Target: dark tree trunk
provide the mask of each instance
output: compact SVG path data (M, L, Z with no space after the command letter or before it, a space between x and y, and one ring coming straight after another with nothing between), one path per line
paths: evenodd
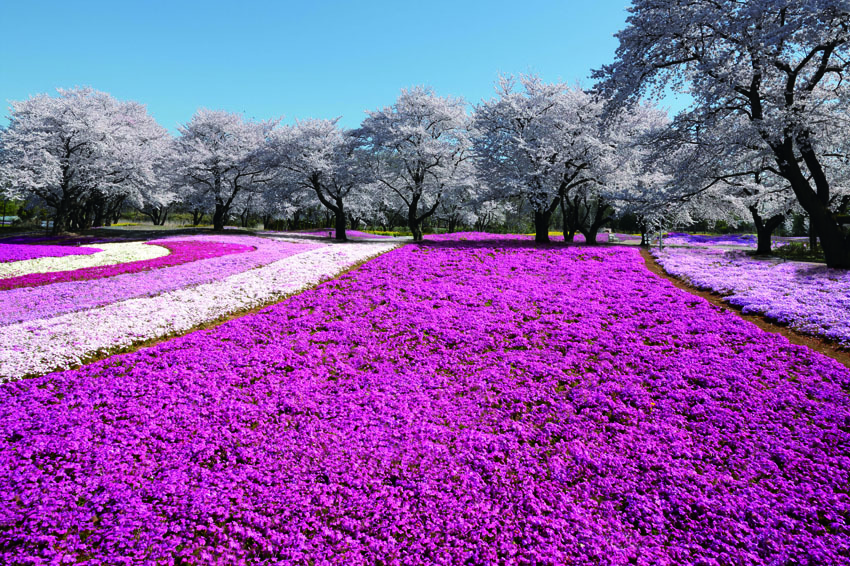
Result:
M813 224L810 221L808 234L809 242L809 249L812 254L816 254L818 250L818 235L814 228Z
M322 184L320 174L314 173L310 178L310 182L319 201L324 206L325 222L325 226L329 225L332 218L334 225L334 239L338 241L347 241L346 228L346 213L343 198L338 191L335 196L328 194Z
M76 227L77 231L81 231L91 229L92 225L94 213L93 207L89 205L82 209L76 222L77 226Z
M648 231L649 226L645 219L639 216L638 221L638 227L640 231L641 239L640 246L645 247L650 247L650 235Z
M568 207L567 202L566 194L562 194L561 197L560 207L562 220L562 230L565 244L574 241L574 231L568 235L569 229L567 207Z
M230 194L229 199L225 200L221 197L224 183L220 172L217 169L214 173L214 193L216 200L215 210L213 214L213 230L217 232L224 230L224 226L228 219L231 205L238 191L238 185Z
M346 216L340 199L337 199L337 211L336 209L334 219L335 225L335 240L340 241L347 241L346 228Z
M451 233L455 233L459 220L457 214L452 214L449 219L447 226L447 232Z
M71 183L71 172L67 162L62 168L63 172L62 185L61 183L62 195L55 204L55 213L53 219L53 224L50 230L51 235L57 235L67 230L73 208L74 200L71 195L72 186ZM71 152L68 141L65 141L65 157L70 158Z
M560 205L562 213L562 218L564 237L565 243L574 242L576 232L580 230L579 212L580 204L578 194L571 200L566 197L562 198Z
M220 203L216 203L215 211L213 217L213 231L223 231L225 223L227 219L227 207Z
M592 220L588 226L580 229L586 240L586 245L598 245L597 238L599 230L602 226L611 220L611 216L607 214L612 210L610 206L601 199L598 199L594 212L594 215Z
M105 215L105 226L111 226L111 224L118 222L118 218L123 207L126 197L122 197L111 202L107 208L107 211Z
M784 214L777 214L765 220L759 213L756 206L750 206L749 209L753 218L757 234L757 244L756 255L769 255L772 253L771 244L772 233L781 225L785 218Z
M561 198L559 196L554 198L548 208L543 211L534 210L535 240L536 243L549 243L549 227L551 223L551 216L561 202Z
M535 239L535 243L549 243L549 227L551 220L551 212L547 210L542 212L538 211L534 211Z
M52 221L52 225L49 229L50 235L58 235L66 230L67 219L64 213L57 210L53 217Z
M94 204L94 213L93 217L92 226L103 226L105 221L106 215L107 204L104 200L100 200Z
M198 226L201 222L203 218L204 214L202 210L196 208L192 210L192 218L193 226Z
M361 219L357 218L353 215L352 214L348 214L348 219L350 227L353 230L357 230L359 226L361 223Z
M57 208L53 220L53 224L50 230L51 235L58 235L66 231L68 226L68 205L64 198Z
M789 137L780 144L770 144L783 177L788 180L800 205L809 215L809 222L814 234L819 238L828 267L850 269L850 243L841 226L829 208L829 186L813 152L801 150L809 170L815 179L817 185L817 193L813 189L800 167L793 149L793 142Z
M411 231L413 240L417 242L424 240L419 219L417 218L415 205L411 205L408 217L408 226Z

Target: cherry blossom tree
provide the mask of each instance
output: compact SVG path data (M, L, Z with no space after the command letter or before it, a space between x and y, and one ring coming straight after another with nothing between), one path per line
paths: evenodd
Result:
M681 183L675 179L676 171L688 169L681 166L684 155L681 144L671 143L671 125L667 113L649 104L642 103L632 105L626 110L604 120L605 135L612 148L613 156L606 174L606 185L605 198L621 217L627 214L635 216L642 238L642 245L649 245L649 233L672 223L684 221L689 218L686 199L682 197Z
M243 192L260 191L272 176L270 172L274 165L273 160L269 158L267 141L270 134L278 124L278 120L257 122L245 120L240 114L202 109L196 112L191 121L179 128L177 168L188 185L192 187L196 199L206 199L213 211L213 230L222 231L236 199Z
M721 129L709 130L691 127L693 124L680 118L672 126L660 146L659 159L666 160L671 150L679 155L671 184L677 188L679 197L689 203L693 217L708 220L723 220L735 225L750 217L758 235L757 254L771 254L771 235L785 220L788 213L795 208L794 194L786 180L775 172L774 162L762 150L745 120L727 120Z
M837 209L833 195L834 185L824 161L832 150L826 142L834 129L848 129L846 72L850 61L850 5L842 0L694 0L685 3L656 0L634 0L626 29L620 32L616 61L595 72L599 90L612 97L612 109L647 93L659 95L667 85L690 92L696 102L687 113L688 119L709 129L743 117L759 143L759 149L772 160L771 171L786 180L821 240L828 266L850 268L850 238L845 227L850 220Z
M369 154L373 173L381 187L403 203L406 208L408 225L416 241L422 241L421 223L434 214L446 194L464 184L472 172L470 161L470 142L467 129L468 120L463 99L438 97L430 88L416 87L408 90L404 90L393 105L367 114L357 134Z
M144 106L132 101L119 101L107 94L86 88L59 91L59 97L41 95L11 103L10 125L0 140L3 150L5 176L26 198L34 198L53 210L53 233L67 230L72 220L75 228L83 229L114 215L127 198L137 194L140 187L155 182L155 165L161 149L167 140L167 132L148 115Z
M154 182L142 185L137 193L129 201L129 205L149 218L154 225L165 225L169 215L179 204L187 204L186 199L191 187L187 186L182 176L177 172L178 160L178 145L177 140L169 136L167 143L161 145L159 157L156 162Z
M359 147L359 140L350 132L337 127L337 120L305 120L278 130L272 138L272 145L277 155L280 167L291 174L292 183L314 193L321 204L333 213L335 220L335 240L346 241L347 202L369 181L369 171L364 162L363 152Z
M600 134L600 103L584 91L561 84L545 84L537 76L522 76L518 83L511 77L502 77L497 84L497 97L477 105L473 118L474 146L483 180L498 194L504 198L519 196L527 201L534 213L535 241L544 243L549 241L548 232L552 214L562 202L567 210L572 202L576 216L594 197L587 192L576 192L583 186L600 182L601 165L610 149ZM594 208L592 215L596 221L598 209ZM565 222L569 221L569 212L564 212ZM600 214L605 215L603 202Z

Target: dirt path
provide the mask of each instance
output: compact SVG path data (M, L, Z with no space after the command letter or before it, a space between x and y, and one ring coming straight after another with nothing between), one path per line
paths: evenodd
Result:
M647 267L650 271L663 277L670 281L677 287L705 299L715 305L724 309L735 313L740 317L756 325L760 328L768 332L780 334L786 337L791 343L804 346L830 357L850 368L850 351L842 349L835 343L822 338L802 333L775 322L762 315L750 314L745 314L738 308L728 303L720 294L700 289L666 273L661 265L656 261L647 248L640 248L640 252L645 261Z

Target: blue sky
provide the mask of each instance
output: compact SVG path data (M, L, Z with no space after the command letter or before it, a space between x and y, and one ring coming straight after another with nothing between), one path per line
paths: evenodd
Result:
M353 128L364 118L364 111L390 105L404 86L431 85L439 95L462 96L472 103L491 96L498 74L538 73L547 81L560 80L590 86L589 71L613 59L617 43L613 35L625 25L627 0L478 1L272 2L91 1L57 2L9 0L0 4L0 19L5 23L0 38L0 98L3 102L2 124L7 124L8 102L40 93L54 94L57 87L91 86L120 98L143 102L162 125L173 131L200 107L241 112L252 118L342 118L342 124Z

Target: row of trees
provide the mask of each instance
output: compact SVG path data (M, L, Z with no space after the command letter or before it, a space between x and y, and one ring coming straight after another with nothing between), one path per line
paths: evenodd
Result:
M60 90L58 98L43 95L12 103L10 126L0 134L0 170L7 195L49 207L55 232L107 224L125 207L134 207L161 225L176 205L192 213L196 222L207 213L219 231L236 211L255 213L267 221L294 215L318 203L334 215L337 239L345 239L346 226L361 220L376 226L389 217L402 216L416 240L422 239L422 223L438 214L451 228L503 220L512 210L532 213L538 241L547 241L551 216L559 206L570 237L580 230L594 242L596 232L617 210L626 211L640 180L645 183L639 136L665 124L664 113L642 105L616 122L602 123L603 102L595 95L561 84L545 84L535 77L500 80L495 98L481 102L470 115L463 99L436 96L428 87L404 90L392 106L369 112L358 129L343 129L333 120L306 120L283 126L278 120L254 121L230 112L201 110L172 137L136 102L123 102L91 89Z
M358 129L342 129L334 120L307 120L284 126L277 121L253 121L229 112L201 110L172 137L139 106L90 89L61 91L58 97L38 96L12 104L10 126L0 134L0 184L8 195L50 207L56 231L105 223L126 205L135 207L160 224L177 204L198 219L208 213L219 231L236 211L269 219L295 217L314 206L324 207L335 219L336 237L345 240L345 226L365 222L376 226L401 216L417 240L422 238L422 223L438 215L451 227L492 225L520 213L532 220L538 242L548 241L548 230L556 213L569 241L579 231L592 243L599 229L618 215L636 217L642 232L700 220L751 221L759 234L759 252L770 252L770 234L792 214L806 213L813 242L820 240L829 266L850 268L850 192L847 181L848 141L848 87L843 79L849 64L850 8L844 0L694 0L684 3L661 0L635 0L614 63L593 72L598 81L591 91L529 77L500 79L493 98L479 102L469 113L464 100L438 96L427 88L406 89L392 106L369 112ZM644 100L671 88L687 91L695 102L673 119Z

